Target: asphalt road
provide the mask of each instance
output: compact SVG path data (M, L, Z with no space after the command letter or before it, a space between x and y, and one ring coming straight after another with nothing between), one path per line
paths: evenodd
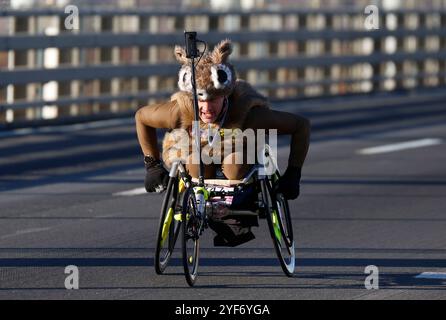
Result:
M145 194L124 196L115 193L142 187L144 171L132 119L115 120L92 125L71 126L33 132L0 133L0 299L442 299L446 296L446 253L446 99L430 94L423 99L395 100L346 99L326 102L308 100L298 104L291 102L277 104L277 108L290 111L297 110L309 117L313 124L312 144L304 171L300 197L291 203L296 241L296 274L293 279L284 276L276 258L264 219L254 231L256 239L237 248L215 248L212 244L212 231L208 230L201 243L201 263L196 288L188 288L184 277L178 249L165 276L156 275L153 266L155 238L162 195ZM422 139L434 144L375 154L360 154L361 149ZM80 279L78 290L65 290L65 266L78 266ZM365 285L365 267L375 265L379 273L379 289L366 290ZM279 163L283 169L289 152L284 140L279 150ZM416 277L424 272L434 272L439 279Z

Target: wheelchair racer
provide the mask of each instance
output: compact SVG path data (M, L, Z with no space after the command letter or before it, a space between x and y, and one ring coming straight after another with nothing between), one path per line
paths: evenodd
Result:
M198 100L202 145L210 144L213 136L209 132L217 132L221 129L276 129L278 134L291 134L290 150L287 169L280 178L279 185L279 191L288 199L297 199L300 189L301 171L309 148L310 124L306 118L291 113L272 110L269 101L245 81L236 79L236 73L233 65L228 62L228 58L232 51L232 46L230 40L224 40L215 46L213 50L205 53L196 66L196 81ZM175 57L182 64L179 74L178 86L180 90L171 96L170 101L148 105L140 108L135 115L137 135L144 157L146 171L145 186L147 192L160 192L166 188L168 180L168 171L164 168L170 166L173 160L170 155L176 152L177 141L171 132L166 133L163 143L161 162L156 132L156 128L175 129L182 129L191 134L192 122L194 118L191 76L191 66L183 47L175 46ZM205 164L204 169L205 178L215 178L217 170L220 170L226 179L243 179L251 165L246 162L236 161L238 152L232 152L225 156L221 155L221 164ZM198 164L189 156L184 159L189 174L193 177L198 177Z

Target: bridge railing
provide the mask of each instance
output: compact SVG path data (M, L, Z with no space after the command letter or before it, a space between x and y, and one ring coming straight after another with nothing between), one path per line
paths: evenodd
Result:
M19 124L28 124L42 120L73 119L90 116L103 117L125 114L154 101L167 98L176 88L178 65L173 56L173 45L183 43L183 29L198 30L200 37L211 47L223 38L230 38L234 44L234 52L231 57L240 78L246 79L265 94L274 99L295 98L314 96L417 89L446 86L446 8L436 10L379 10L379 29L366 31L365 22L367 16L363 10L256 10L248 12L239 10L220 12L209 10L179 11L86 9L79 12L80 30L66 30L64 24L67 14L58 9L6 10L0 12L0 19L9 26L9 34L0 34L0 127L5 128Z

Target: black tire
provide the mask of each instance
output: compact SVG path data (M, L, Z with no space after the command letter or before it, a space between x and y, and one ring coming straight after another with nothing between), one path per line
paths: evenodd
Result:
M184 271L187 282L189 286L194 286L198 273L199 251L199 224L198 215L195 198L195 195L192 188L188 188L183 198L182 215L182 239L183 261Z
M175 177L170 177L161 209L155 255L155 270L157 274L163 274L168 264L173 252L180 230L181 222L174 219L175 211L178 201L178 179Z
M292 277L294 273L295 263L295 256L294 239L292 227L291 217L287 200L280 194L276 194L273 190L271 182L266 178L261 180L260 181L261 190L265 208L265 212L269 231L274 244L274 247L283 271L288 277Z

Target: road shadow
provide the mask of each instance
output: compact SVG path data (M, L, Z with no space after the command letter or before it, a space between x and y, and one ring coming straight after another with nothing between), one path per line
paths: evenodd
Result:
M54 267L71 265L75 265L79 267L128 267L153 266L154 262L153 258L0 258L0 266L5 267ZM379 258L373 259L351 258L301 258L296 260L296 267L364 267L370 265L375 265L381 267L416 268L446 268L446 259L385 259ZM244 267L257 267L261 266L266 267L277 266L278 262L277 258L246 258L239 257L235 258L200 258L200 265L206 267L223 267L227 266ZM173 266L181 266L183 261L179 258L172 258L169 264Z
M298 272L292 277L285 277L282 272L261 272L241 271L214 272L199 272L199 281L194 285L195 290L206 289L244 289L299 290L365 290L364 280L366 275L356 272L308 272L302 271ZM415 278L416 274L412 273L381 273L379 279L379 290L436 291L445 289L446 280L436 279L421 279ZM82 291L89 290L134 290L141 291L148 290L189 289L184 279L184 274L180 272L170 272L161 276L157 275L157 281L159 284L135 286L118 285L114 286L94 286L82 285ZM40 291L51 290L60 290L66 293L68 291L63 287L18 287L9 286L5 287L0 287L0 291L27 291L36 290Z

